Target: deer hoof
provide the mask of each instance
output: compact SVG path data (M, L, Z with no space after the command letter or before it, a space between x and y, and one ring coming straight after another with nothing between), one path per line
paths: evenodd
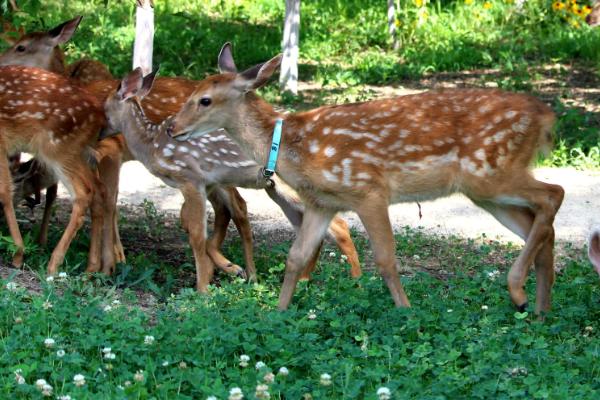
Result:
M517 310L521 313L525 312L528 306L528 302L526 302L522 304L517 306Z

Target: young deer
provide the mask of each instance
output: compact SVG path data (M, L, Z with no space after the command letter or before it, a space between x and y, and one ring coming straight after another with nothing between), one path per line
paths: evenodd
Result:
M224 238L215 235L219 244L206 246L205 229L205 205L207 192L216 211L214 196L225 199L224 203L231 212L232 197L237 195L237 191L224 189L220 186L241 186L250 188L265 189L274 201L279 204L292 221L299 221L301 217L300 211L291 207L296 202L285 192L282 183L275 184L273 188L267 187L266 182L258 179L260 167L253 161L243 157L238 146L221 131L214 131L198 141L179 142L169 137L165 132L169 119L158 125L147 118L140 102L151 90L155 75L151 74L143 78L139 67L123 79L120 85L105 101L105 112L111 133L123 132L128 146L135 158L143 163L149 171L169 185L181 190L185 200L181 213L182 226L190 233L190 243L193 249L196 261L198 291L204 291L212 276L212 266L205 258L205 248L216 248ZM250 279L255 279L256 273L252 259L252 244L249 238L244 244ZM244 212L244 216L238 216L237 226L239 221L250 238L250 228ZM336 221L331 233L341 237L339 230L340 221ZM360 270L357 264L352 264L352 276L360 276ZM311 261L310 269L314 268L316 258Z
M264 85L280 64L281 55L240 73L236 70L229 44L225 44L219 56L220 74L208 77L197 85L195 92L172 121L167 132L183 142L202 137L215 129L224 128L243 150L261 165L266 160L276 119L283 119L283 130L277 171L280 177L298 191L306 205L303 223L289 253L279 304L280 309L288 308L300 272L318 247L330 218L339 210L352 210L357 212L371 239L375 260L397 306L410 306L396 271L395 243L388 213L388 205L399 202L432 199L458 192L464 194L525 240L525 246L508 274L508 288L513 302L522 310L527 302L524 286L530 264L535 263L537 279L536 312L548 311L554 278L553 259L554 230L552 224L563 198L564 190L559 186L539 182L532 177L528 167L538 150L550 146L555 115L545 104L529 96L495 90L445 90L361 103L322 107L302 113L281 114L255 94L254 90Z
M0 63L23 63L53 69L57 72L70 69L64 66L64 57L57 45L70 39L82 17L77 17L58 26L47 32L39 32L26 35L20 31L20 37L6 53L0 57ZM96 147L99 163L100 177L106 187L108 202L106 209L104 233L113 232L114 252L117 261L124 261L124 254L118 233L116 206L117 198L120 166L123 162L134 159L129 150L122 135L117 135L98 142ZM149 119L155 123L160 123L170 116L176 114L195 88L197 81L180 78L157 78L152 92L142 101L142 105ZM352 267L351 272L354 277L360 275L360 267L357 253L350 236L347 225L342 219L336 218L331 225L330 230L342 252L346 254ZM292 193L286 196L278 196L275 200L293 224L297 227L302 219L302 206ZM85 85L85 89L91 92L102 103L111 92L115 90L119 82L115 80L103 80L95 79ZM213 252L209 254L217 264L225 266L224 259L212 246L218 243L217 237L225 234L226 226L216 225L214 238L209 244ZM91 70L93 75L99 69L92 65L85 64L86 68L74 68L73 70L84 76ZM109 258L111 250L105 236L102 254L103 264L108 265L104 260ZM224 223L230 219L220 216L215 222ZM227 209L222 205L217 205L215 211ZM239 203L235 208L241 211L244 206ZM19 46L25 47L25 51L19 51ZM308 278L307 272L302 278ZM113 270L105 270L107 274ZM55 46L50 47L49 43Z
M596 229L592 233L589 240L588 249L588 254L590 261L599 275L600 275L600 230Z
M105 123L103 112L94 98L70 83L68 79L41 69L18 66L0 67L0 173L0 197L12 237L17 248L13 261L14 266L20 266L23 261L23 241L17 224L12 201L12 182L8 165L8 154L21 151L31 152L62 181L74 197L71 218L63 235L53 252L48 265L48 274L56 273L73 238L83 222L84 215L91 204L92 224L92 239L87 270L97 270L100 266L100 254L103 207L103 187L96 175L93 146L101 129Z

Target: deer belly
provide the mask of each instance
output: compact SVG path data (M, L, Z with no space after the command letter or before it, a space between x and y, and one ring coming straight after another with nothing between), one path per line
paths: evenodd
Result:
M444 197L449 195L456 191L457 186L455 183L456 174L453 170L440 168L436 170L429 170L405 173L405 172L392 174L389 181L391 197L391 203L432 200L440 197Z

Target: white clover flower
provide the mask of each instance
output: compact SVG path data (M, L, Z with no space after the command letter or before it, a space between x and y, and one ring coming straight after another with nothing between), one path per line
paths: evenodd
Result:
M53 308L53 304L49 301L47 299L43 304L43 308L44 310L48 310L52 308Z
M107 354L107 353L111 353L112 349L109 347L105 347L101 349L102 353Z
M284 366L279 368L278 374L284 376L288 376L289 374L289 369Z
M18 286L15 282L8 282L5 286L7 290L12 291L13 291L17 290Z
M57 357L61 358L65 356L65 354L66 354L64 349L59 349L56 353Z
M247 355L243 354L238 358L240 359L239 366L243 368L247 367L249 365L248 363L250 359L251 358Z
M329 253L329 257L333 258L336 257L336 253L332 251L332 252Z
M86 383L84 375L80 374L76 374L73 378L73 384L74 382L75 386L80 387L84 385Z
M595 329L591 326L587 326L583 329L587 332L591 332Z
M379 400L390 400L391 398L391 392L389 388L385 387L379 387L377 391L377 395Z
M65 272L60 272L58 275L59 278L64 280L68 278L68 274Z
M131 386L131 381L128 380L124 382L124 386L127 387Z
M500 275L500 271L498 270L495 270L488 272L487 275L490 280L494 280Z
M46 277L46 282L49 283L53 283L54 281L54 276L51 275Z
M449 309L448 308L447 313L452 313L453 311L453 309Z
M120 301L115 299L115 300L112 301L112 305L114 306L118 306L122 303Z
M144 344L148 345L152 345L153 344L155 340L154 336L148 335L146 335L144 339Z
M138 382L140 382L144 381L145 377L144 372L143 370L138 370L134 375L134 380Z
M267 383L273 383L275 379L275 375L271 372L268 372L268 373L264 375L263 380Z
M55 340L52 338L47 338L44 340L44 344L46 348L52 348L55 344Z
M37 381L36 379L35 385L38 390L42 390L45 385L47 385L47 383L45 379L38 379Z
M266 364L264 362L260 361L258 361L257 363L256 361L255 367L258 371L259 370L266 367Z
M105 352L103 358L109 360L113 360L117 357L116 356L114 353L110 352L106 353Z
M106 305L103 307L103 311L108 313L108 312L112 311L113 307L110 305Z
M317 315L315 310L314 309L310 309L307 315L307 317L309 320L313 320L317 318Z
M343 253L340 257L342 263L346 262L348 260L348 256L344 254Z
M420 260L420 256L416 254L414 256L413 254L413 259L416 260Z
M255 397L258 399L270 399L270 395L268 391L269 387L265 384L259 384L256 386Z
M71 396L69 395L62 395L64 396L60 396L59 395L58 400L72 400Z
M42 391L42 395L48 397L52 396L53 387L50 385L47 384L43 386Z
M488 306L486 305L482 305L481 308L483 310L488 310Z
M163 361L162 366L165 367L169 366L169 361Z
M182 369L186 369L187 367L187 363L185 361L181 361L179 364L179 368Z
M326 373L322 373L320 377L320 384L324 386L330 386L332 383L331 379L331 375L330 375Z
M244 396L242 391L239 387L235 387L230 390L228 400L243 400Z
M216 396L210 396L205 400L218 400Z
M22 370L20 369L16 369L18 370L14 371L15 377L15 379L18 385L22 385L26 383L26 382L23 376L22 375Z

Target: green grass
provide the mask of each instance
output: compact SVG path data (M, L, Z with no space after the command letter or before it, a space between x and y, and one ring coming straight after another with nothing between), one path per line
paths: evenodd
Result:
M530 312L516 313L506 291L505 273L520 248L487 239L465 240L453 236L431 237L420 230L405 228L396 235L399 259L405 273L402 280L413 305L412 309L395 309L382 279L371 270L366 239L354 234L366 273L359 281L348 278L348 266L330 246L323 251L320 266L310 283L300 283L289 311L277 312L276 307L288 243L259 245L256 258L260 282L252 285L228 276L219 276L209 296L198 295L190 286L194 283L191 256L174 242L173 230L155 230L159 224L172 221L145 204L142 218L129 218L123 236L134 242L143 239L148 225L153 239L173 255L166 261L140 247L128 246L129 265L121 266L113 279L100 276L90 279L81 274L85 260L84 237L78 237L67 257L68 279L45 283L44 272L48 253L31 247L26 259L29 266L40 274L42 293L6 289L11 277L0 283L0 398L42 398L34 382L44 378L53 388L53 396L68 395L76 399L204 399L212 395L225 400L231 388L240 387L248 399L255 399L255 388L270 371L276 375L268 390L273 399L299 399L309 394L315 399L376 399L377 388L388 387L396 399L510 398L593 399L600 393L600 374L595 366L599 351L600 285L582 250L562 245L561 271L554 288L553 310L542 323ZM239 242L230 240L224 252L236 262L243 262ZM85 376L85 384L78 388L72 379L77 373ZM526 285L531 300L534 295L534 276ZM320 384L323 373L331 375L331 386ZM240 355L250 356L249 366L240 366ZM289 370L289 376L277 374L282 366ZM10 249L3 240L2 249L7 257ZM55 340L52 348L44 345L47 338ZM53 227L51 241L55 241L59 231ZM16 370L26 383L17 384ZM116 356L106 359L106 347ZM266 365L257 370L254 365L260 361ZM155 216L145 225L148 212ZM151 293L156 301L147 301Z

